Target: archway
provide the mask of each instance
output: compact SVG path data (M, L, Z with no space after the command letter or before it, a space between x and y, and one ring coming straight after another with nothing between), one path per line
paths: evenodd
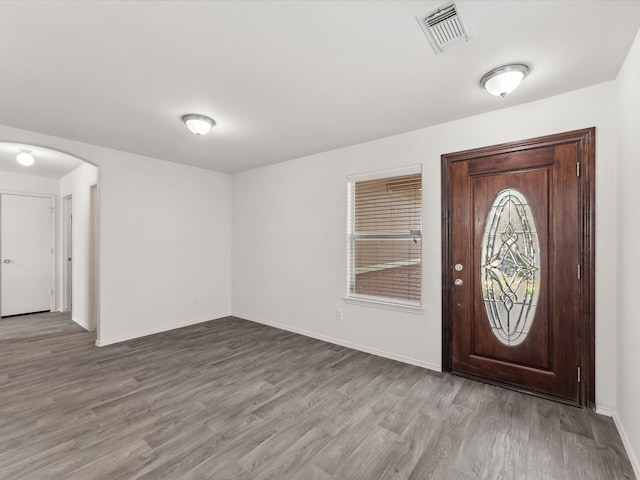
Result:
M46 147L12 142L0 142L0 194L23 198L31 197L48 198L51 202L51 222L50 311L70 311L72 319L87 330L99 330L99 271L98 250L99 208L98 167L87 161L70 154ZM0 308L3 304L2 287L13 283L12 273L18 270L18 264L11 264L10 252L3 251L0 243L3 260L10 260L0 265L2 275L0 279ZM16 156L22 152L28 152L34 159L34 164L27 166L17 163ZM27 305L15 311L19 313L31 313L28 301Z

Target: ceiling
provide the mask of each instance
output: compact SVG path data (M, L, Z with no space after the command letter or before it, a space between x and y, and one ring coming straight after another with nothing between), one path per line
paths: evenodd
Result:
M60 178L74 170L84 163L77 158L61 152L42 147L38 147L31 145L4 142L0 142L0 171L33 175L56 178ZM26 151L30 153L34 156L35 162L33 166L24 166L17 163L16 156L22 151Z
M501 1L467 0L462 3L476 36L471 42L436 56L415 18L445 2L426 0L422 1L91 1L0 1L0 124L29 130L215 170L232 173L400 133L551 96L614 79L640 26L640 1ZM504 99L490 96L478 85L481 76L494 67L513 62L528 63L532 70L518 90ZM199 137L189 133L179 119L188 112L212 116L218 123L211 135Z

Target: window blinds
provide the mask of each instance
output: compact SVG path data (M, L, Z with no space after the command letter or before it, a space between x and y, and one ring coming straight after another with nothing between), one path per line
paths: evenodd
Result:
M421 305L421 246L422 216L421 173L350 182L349 255L349 294L353 297L361 297L414 305Z

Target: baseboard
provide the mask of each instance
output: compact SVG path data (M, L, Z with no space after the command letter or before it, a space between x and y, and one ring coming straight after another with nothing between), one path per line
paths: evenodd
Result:
M90 330L89 325L84 322L75 318L72 317L72 321L73 321L79 325L83 328L88 331Z
M614 411L612 416L621 438L626 451L635 474L636 478L640 479L640 463L634 451L624 428L623 424L616 411Z
M607 407L603 407L598 405L596 407L596 413L602 415L609 417L614 417L615 412L611 409Z
M193 325L223 318L228 316L231 314L227 313L187 321L155 329L139 332L129 335L105 339L97 339L95 343L96 346L101 347L109 345L139 338L169 331Z
M441 372L441 366L432 364L408 357L354 343L293 327L275 322L271 322L266 320L251 316L238 313L232 313L231 315L238 318L262 324L276 328L288 331L330 343L342 346L374 355L436 371Z
M596 413L610 417L612 417L621 438L636 477L640 479L640 463L632 447L620 418L615 410L606 407L596 406Z

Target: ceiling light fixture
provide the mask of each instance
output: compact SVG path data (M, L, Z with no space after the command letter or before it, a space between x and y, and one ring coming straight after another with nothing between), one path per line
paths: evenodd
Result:
M490 71L481 78L480 83L491 95L504 97L515 90L519 86L521 82L528 74L530 70L528 66L523 64L512 64L499 67Z
M35 160L32 154L28 152L23 151L19 153L18 153L16 157L17 162L24 166L30 166L34 164Z
M216 124L214 120L206 116L201 115L197 114L187 114L182 117L183 121L187 127L193 134L198 135L204 135L208 133L212 128Z

